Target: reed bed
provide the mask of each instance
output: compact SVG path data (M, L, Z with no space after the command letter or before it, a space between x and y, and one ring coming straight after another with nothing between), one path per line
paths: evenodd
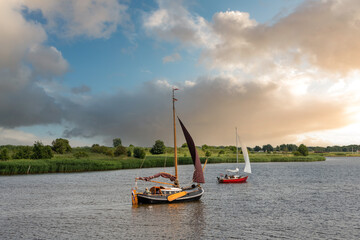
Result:
M66 173L75 172L96 171L113 170L139 168L166 167L170 167L174 166L174 158L169 156L157 155L148 156L144 159L130 158L131 157L121 158L108 157L98 154L100 155L91 155L90 157L82 159L77 159L70 155L57 155L52 159L28 160L16 160L0 161L0 175L32 174L49 173ZM319 155L299 156L267 154L254 154L250 156L251 162L299 162L324 161L325 157ZM220 157L209 157L207 164L220 163L236 163L236 157L232 156L222 156ZM178 160L179 165L193 164L191 157L179 157ZM205 157L201 157L201 162L204 163L206 159ZM239 158L239 162L244 162L243 158Z

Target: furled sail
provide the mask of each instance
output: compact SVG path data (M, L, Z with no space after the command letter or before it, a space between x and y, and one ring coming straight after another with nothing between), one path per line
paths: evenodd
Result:
M225 171L235 173L239 172L239 168L235 168L237 169L228 169Z
M139 177L135 179L141 180L148 181L154 178L157 178L161 176L161 177L170 179L170 181L175 181L176 179L176 177L168 173L162 172L159 173L152 176L146 177Z
M193 181L199 183L205 183L201 164L199 156L197 152L195 144L192 138L180 119L178 118L179 121L182 129L192 158L195 169L193 176Z

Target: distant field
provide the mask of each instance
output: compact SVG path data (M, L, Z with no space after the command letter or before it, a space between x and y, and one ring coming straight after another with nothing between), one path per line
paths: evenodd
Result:
M89 153L88 157L78 159L73 156L73 154L57 154L51 159L30 160L26 159L0 161L0 175L32 174L47 173L68 173L73 172L96 171L112 170L138 168L165 167L163 166L169 167L174 166L174 159L171 153L159 155L148 155L145 159L141 159L130 157L112 157L94 153ZM325 157L318 154L312 154L308 156L295 156L292 154L274 154L259 153L255 154L250 154L250 162L299 162L324 161ZM217 163L232 163L236 162L236 155L227 153L219 156L212 156L208 157L208 164ZM188 154L184 153L180 156L178 161L179 165L192 164L192 161ZM206 157L201 156L201 163L205 162ZM242 155L239 155L239 161L244 162Z

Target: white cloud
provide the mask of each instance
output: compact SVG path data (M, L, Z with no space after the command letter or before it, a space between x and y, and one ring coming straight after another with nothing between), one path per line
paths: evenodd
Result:
M0 145L5 145L9 144L16 145L31 145L36 141L38 140L36 136L32 134L17 130L11 129L0 128Z
M58 34L59 36L71 38L79 36L86 36L92 38L107 38L117 30L117 26L127 24L129 17L126 12L127 6L118 2L117 0L86 0L82 1L70 0L64 0L60 1L54 0L49 0L45 1L39 0L27 0L22 3L31 10L40 10L47 21L46 27L50 30Z
M148 33L156 36L157 38L168 41L178 41L185 45L190 45L203 47L214 44L215 38L211 39L212 35L207 21L203 17L196 15L192 15L187 9L182 6L182 1L172 1L158 0L159 9L144 16L143 24Z
M17 1L11 0L9 1L0 1L0 15L2 19L0 22L0 68L6 68L12 70L16 69L20 65L22 60L30 48L39 44L43 43L47 37L46 33L40 24L35 23L26 21L20 13L21 9L21 4Z

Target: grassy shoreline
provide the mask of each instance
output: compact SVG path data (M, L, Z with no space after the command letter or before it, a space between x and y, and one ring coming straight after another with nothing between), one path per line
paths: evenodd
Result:
M144 159L130 158L92 157L80 159L76 159L69 155L59 155L52 159L28 160L21 159L17 160L0 161L0 175L40 174L45 173L65 173L78 172L99 171L128 169L161 167L170 167L174 166L173 157L161 155L159 156L154 155L148 156ZM255 154L250 156L251 162L300 162L325 161L325 157L318 155L301 156L268 154ZM236 156L222 156L220 157L208 157L208 164L221 163L236 163ZM192 159L189 157L179 157L178 161L179 165L192 164ZM206 158L201 156L201 162L204 163ZM242 157L238 161L243 162Z

